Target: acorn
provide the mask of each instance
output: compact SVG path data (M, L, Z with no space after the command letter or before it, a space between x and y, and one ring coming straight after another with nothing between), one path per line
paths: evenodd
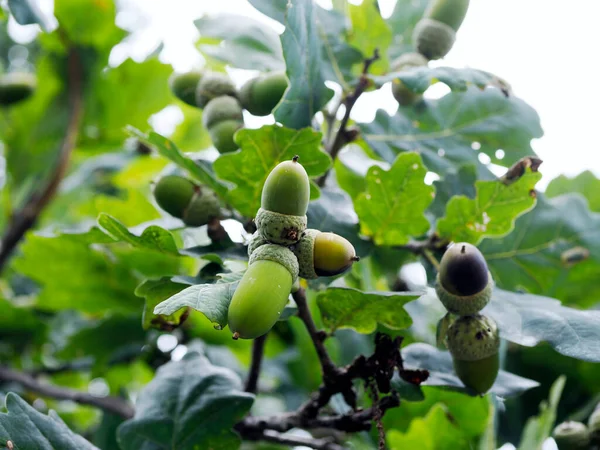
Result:
M196 107L196 93L197 87L203 75L203 71L199 70L196 70L185 73L173 73L169 79L169 86L174 95L179 99L188 105Z
M261 336L268 332L278 320L288 301L288 297L298 277L298 262L295 256L288 248L273 244L265 244L256 249L251 255L248 267L236 289L228 309L228 324L234 339L253 339Z
M243 113L242 108L239 102L236 98L229 96L221 96L210 100L204 110L202 118L204 127L210 130L211 127L221 122L229 120L234 120L239 122L243 122Z
M452 356L455 372L466 387L479 394L484 394L492 387L499 372L499 350L500 340L497 325L493 319L479 315L459 317L448 329L446 339L446 344Z
M34 93L37 83L35 75L27 73L21 73L13 72L0 75L0 106L11 106L28 98Z
M240 90L239 96L243 107L252 114L256 116L265 116L270 114L280 101L284 94L288 86L288 81L285 72L272 72L261 75L246 82Z
M428 65L428 61L421 53L412 52L410 53L404 53L393 62L391 66L391 72L398 72L412 68L419 67L424 67ZM413 105L420 101L423 97L422 94L414 92L406 87L401 80L398 79L393 81L392 86L392 92L394 97L401 106L408 106Z
M204 108L211 100L221 96L226 96L237 97L237 93L234 84L227 74L218 72L205 72L197 86L196 93L196 103L199 108Z
M154 196L158 205L164 210L173 216L181 219L186 225L195 227L207 224L212 219L220 217L221 213L220 203L216 194L210 189L204 186L198 186L185 178L174 175L168 175L160 179L156 184L154 190Z
M490 301L493 288L493 280L489 271L484 257L476 247L468 243L456 243L447 249L441 260L435 287L438 297L449 312L459 315L466 315L475 314L482 310Z
M299 265L299 276L306 279L313 279L322 276L333 276L341 274L348 270L354 262L359 260L352 244L344 238L334 233L327 232L311 229L306 229L302 234L301 239L291 248L298 259Z
M269 174L263 187L261 199L261 207L256 215L255 222L261 235L270 242L282 245L291 245L299 241L306 227L307 221L306 213L310 196L310 185L307 173L296 157L289 161L285 161L277 165Z
M238 144L234 140L235 133L240 129L244 127L244 123L239 120L225 120L213 125L208 129L210 137L214 147L221 153L227 153L235 151L239 148Z
M559 450L583 450L587 449L590 443L590 437L588 429L585 424L574 421L568 421L560 424L554 428L552 436L556 443Z

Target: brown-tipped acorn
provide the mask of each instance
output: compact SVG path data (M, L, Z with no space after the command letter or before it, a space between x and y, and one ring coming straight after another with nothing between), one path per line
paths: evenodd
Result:
M488 270L487 264L481 252L474 246L468 243L456 243L449 248L442 257L435 287L438 297L449 312L459 315L469 315L478 313L487 305L490 300L493 289L493 280Z
M211 100L221 96L228 96L237 97L237 93L234 84L227 74L218 72L206 72L202 77L196 89L196 105L200 108L204 108Z
M241 102L244 108L252 114L258 116L265 116L270 114L281 99L288 86L288 81L284 72L274 72L261 75L246 82L242 87L239 94Z
M285 161L279 164L271 171L266 180L262 190L261 207L256 215L255 222L262 237L270 242L282 245L291 245L297 243L306 227L307 221L306 214L310 193L310 185L307 173L298 160L297 156L290 161Z
M212 190L206 187L197 186L190 181L182 177L174 175L168 175L160 179L156 184L154 190L154 194L156 201L161 208L173 216L181 219L186 225L195 227L204 225L210 222L211 219L218 218L221 213L220 203L218 198Z
M27 73L20 73L14 72L0 75L0 107L5 106L11 106L28 98L33 94L36 88L36 79L35 75Z
M479 394L484 394L493 386L499 370L499 351L500 340L497 325L494 320L482 315L460 317L448 327L446 342L448 348L452 356L455 372L464 385Z
M428 65L428 61L421 53L412 52L410 53L405 53L392 62L391 69L394 72L398 72L418 67L423 67ZM398 79L393 81L392 86L392 92L394 97L401 106L407 106L414 105L422 99L423 95L415 92L407 88L401 80Z
M555 427L552 435L556 443L559 450L587 450L590 443L590 437L588 429L583 423L572 421L564 422Z
M182 101L191 106L197 106L196 101L196 93L197 87L203 75L203 71L199 70L197 70L184 73L173 73L169 79L169 86L174 95Z
M354 262L360 260L357 256L354 248L350 242L341 236L334 233L324 232L318 230L308 229L304 231L299 242L292 247L292 250L298 259L300 277L307 279L312 279L322 276L333 276L341 274L348 270Z
M232 298L228 312L228 325L233 334L234 339L252 339L262 336L272 328L279 318L288 300L289 295L298 276L298 263L295 256L288 248L273 244L267 244L259 247L252 253L247 270L244 274Z

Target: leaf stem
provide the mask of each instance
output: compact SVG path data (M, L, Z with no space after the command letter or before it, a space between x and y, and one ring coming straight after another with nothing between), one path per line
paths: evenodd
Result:
M264 353L264 349L268 333L253 340L253 344L251 364L247 380L246 379L245 391L251 393L256 393L261 366Z

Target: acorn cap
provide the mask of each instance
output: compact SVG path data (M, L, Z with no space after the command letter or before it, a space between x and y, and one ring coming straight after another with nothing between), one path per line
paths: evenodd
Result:
M268 243L268 241L262 237L258 231L253 234L251 239L248 245L248 256L250 257L255 250L259 247L263 245Z
M192 227L196 227L208 224L212 219L220 217L221 213L220 202L215 192L204 186L198 188L183 215L182 219L185 224Z
M165 211L171 215L178 218L183 218L184 214L196 192L197 186L188 179L174 175L167 175L158 180L154 188L154 196L158 205Z
M291 249L297 258L299 265L299 276L305 279L315 279L320 276L315 272L314 263L314 244L316 236L322 233L318 230L312 229L306 229L302 234L300 239Z
M587 449L590 441L589 433L587 428L583 423L572 421L564 422L555 427L552 435L557 445L559 450L583 450Z
M436 294L441 302L449 312L463 316L476 314L482 310L489 302L493 293L494 283L490 273L489 275L488 283L484 289L480 292L469 296L460 296L452 294L443 287L440 281L440 273L437 274L435 286Z
M270 172L264 184L261 199L261 208L270 211L277 213L295 216L302 216L306 215L308 205L310 197L310 184L308 176L305 169L298 161L298 156L290 160L281 162Z
M287 248L280 245L272 244L266 244L257 248L250 257L249 262L249 267L257 261L267 260L276 262L287 268L292 277L292 285L297 280L299 269L298 261L295 255Z
M244 122L237 120L225 120L211 126L208 130L213 146L221 153L227 153L235 151L239 148L234 139L235 133L244 126Z
M402 54L391 63L391 71L395 72L400 71L411 68L427 66L429 62L423 55L417 52L408 52Z
M203 112L202 118L204 127L208 129L220 122L227 120L235 120L241 122L243 121L243 113L242 108L239 102L236 98L229 96L220 96L209 101Z
M22 101L31 96L34 92L37 86L37 80L35 74L16 72L13 72L0 75L0 106L9 106Z
M454 369L458 377L463 383L468 388L480 395L485 394L493 385L497 377L499 370L499 355L496 351L496 353L485 358L475 361L466 361L453 358Z
M417 50L428 59L433 60L439 59L445 56L451 50L456 38L456 31L449 26L443 23L433 19L423 18L416 25L413 32L413 41Z
M424 17L439 21L447 25L457 32L466 16L469 5L469 0L432 0L429 4L424 14Z
M191 106L196 107L196 90L203 73L201 70L197 70L184 73L173 73L169 79L169 86L174 95L182 101Z
M281 214L260 208L257 213L255 220L258 230L262 237L268 241L281 245L292 245L299 241L307 225L307 219L306 215L302 216L298 216L285 214Z
M483 359L493 355L497 353L500 345L500 338L496 322L490 318L479 314L472 316L466 316L460 317L448 328L446 344L454 359L466 361L475 361Z
M203 108L214 98L222 96L229 96L236 97L237 95L235 87L232 81L227 74L218 72L207 72L202 77L197 87L196 94L196 103L198 107Z

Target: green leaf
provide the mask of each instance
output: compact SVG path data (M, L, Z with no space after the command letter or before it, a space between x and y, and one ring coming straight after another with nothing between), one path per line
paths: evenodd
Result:
M212 365L207 358L196 353L188 353L181 361L169 363L159 368L153 381L148 384L140 394L136 403L136 415L118 428L118 442L123 450L162 450L233 449L239 446L239 438L232 430L233 425L247 413L253 401L254 395L243 392L240 380L236 374L230 370Z
M565 303L586 307L597 303L600 298L600 233L600 215L589 211L585 199L578 194L571 194L549 199L540 194L535 208L526 215L519 218L516 222L514 231L501 240L484 240L480 245L497 285L507 290L523 290L560 299Z
M371 64L370 73L377 74L381 74L387 71L389 63L387 56L387 51L392 41L392 32L389 26L382 18L379 9L378 4L376 0L363 0L360 5L349 4L349 13L352 24L352 29L348 39L349 43L358 48L365 57L369 58L373 56L375 49L379 51L380 55L380 59Z
M364 149L359 144L349 144L342 149L334 163L336 179L341 187L355 200L359 194L366 190L366 182L365 178L369 168L373 166L378 166L385 170L389 170L390 164L384 161L373 159L367 155Z
M208 284L194 285L187 288L165 300L157 305L154 310L154 314L170 315L182 308L186 307L190 307L202 313L213 323L220 329L224 328L227 324L227 318L229 305L243 272L234 272L236 273L224 275L214 284Z
M399 330L407 328L412 324L412 320L403 307L403 305L418 298L420 293L364 292L355 289L341 288L330 288L318 294L317 303L321 312L323 323L332 332L341 328L350 328L362 334L369 334L377 330L377 325L381 324L393 330Z
M281 41L290 84L283 98L274 111L275 119L287 127L298 129L310 126L314 115L333 97L333 91L325 85L324 70L322 66L321 46L316 11L312 0L290 0L285 22L286 29L281 36Z
M354 203L360 221L362 233L373 238L377 245L401 245L407 243L411 237L421 235L429 229L429 222L425 217L424 213L434 197L434 188L425 184L424 179L427 170L423 164L420 155L416 153L406 153L398 156L388 172L377 166L369 168L366 178L367 190L358 196Z
M142 233L138 236L132 233L120 222L107 214L101 214L98 218L98 225L117 241L126 242L135 247L143 248L173 255L180 255L172 234L168 231L158 226L150 226L144 229Z
M455 169L451 169L444 173L440 181L434 181L436 196L429 209L436 217L443 217L445 213L447 204L453 196L459 196L467 197L472 199L476 197L475 184L477 180L477 167L473 164L466 164L460 166ZM497 179L494 175L490 173L490 179Z
M202 52L215 59L240 69L257 70L265 72L285 69L280 40L277 33L263 23L249 17L235 14L220 14L213 16L204 16L194 22L201 35L199 47Z
M145 303L142 318L142 325L144 330L147 330L154 325L167 324L179 325L181 321L181 316L185 310L180 310L168 315L154 315L154 308L161 302L180 292L186 285L173 282L169 277L164 277L156 280L146 280L136 288L135 295L145 299Z
M7 441L11 441L15 450L42 449L81 450L100 450L82 437L72 432L57 414L53 410L46 416L37 411L14 393L9 393L6 397L6 403L7 413L0 413L0 444L7 448Z
M8 6L17 23L22 25L35 24L39 24L44 31L48 31L49 27L48 20L38 6L38 0L8 0Z
M600 180L591 171L587 170L572 178L561 175L551 181L548 185L545 191L545 195L550 198L556 197L565 193L576 192L581 194L587 199L590 211L600 212Z
M556 419L556 413L561 395L565 385L566 377L561 375L553 384L550 390L548 402L544 401L539 406L540 412L538 416L529 418L524 428L518 450L541 450L544 442L551 434L554 423Z
M460 392L469 393L462 383L455 374L450 353L446 351L441 351L428 344L422 343L414 343L401 350L405 368L425 369L429 371L429 378L420 386L436 386ZM539 385L536 381L531 380L500 370L497 378L490 392L500 397L506 398L516 396Z
M511 232L514 228L515 220L520 216L533 208L536 201L534 187L541 178L541 173L527 169L526 173L516 181L507 186L502 180L490 181L477 181L475 185L476 195L473 200L465 196L453 196L446 205L446 216L437 222L437 232L442 239L458 242L469 242L476 245L484 238L500 238Z
M268 125L255 130L243 129L236 133L236 142L241 146L241 151L220 156L213 165L215 172L221 179L235 183L236 187L229 192L228 200L243 216L254 217L260 206L262 188L267 177L273 168L279 163L286 160L291 160L296 154L300 157L299 161L306 170L309 176L314 177L324 173L331 164L331 159L328 154L321 150L321 134L310 128L295 130L275 125Z
M249 3L260 12L282 24L286 23L285 22L285 15L287 7L288 0L249 0Z
M479 168L486 168L479 162L478 155L480 151L489 156L492 162L499 165L510 166L521 158L535 154L531 146L531 140L543 136L538 115L529 105L513 96L507 98L497 89L482 90L472 87L461 93L452 93L436 100L427 100L424 108L404 108L395 115L390 116L382 110L378 111L374 122L367 124L360 124L363 138L376 153L385 160L392 163L398 153L409 151L418 151L422 156L429 170L442 174L453 167L467 163L474 163ZM500 160L496 155L497 149L502 149L506 155Z
M201 149L208 149L212 144L208 131L203 127L198 125L202 123L202 111L198 108L190 106L180 101L179 106L183 113L184 117L182 122L178 125L173 133L170 137L171 141L179 148L181 152L195 152Z
M415 25L423 16L429 0L398 0L392 13L387 22L391 29L393 34L393 42L388 52L390 59L394 59L401 55L401 54L414 51L414 46L412 41L412 37Z

